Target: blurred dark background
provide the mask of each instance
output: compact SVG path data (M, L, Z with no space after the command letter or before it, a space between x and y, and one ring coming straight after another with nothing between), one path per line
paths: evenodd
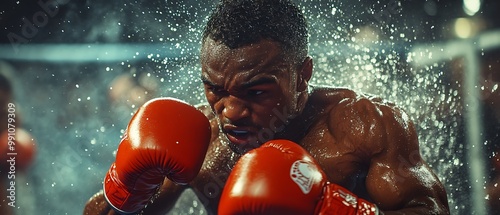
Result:
M24 19L34 24L40 23L44 26L38 26L36 35L30 38L25 37L29 42L42 43L104 43L127 42L150 42L166 36L186 33L190 26L203 24L203 19L217 1L191 1L187 0L173 1L123 1L119 2L56 0L42 0L38 1L6 1L2 3L0 17L1 43L11 43L8 37L9 33L15 33L21 36ZM394 0L374 1L363 1L321 0L319 1L305 1L300 3L306 13L317 15L324 20L330 18L334 25L351 24L355 27L366 25L374 25L382 29L391 28L398 29L398 33L404 33L415 37L410 39L415 42L426 42L454 38L453 27L457 18L472 17L476 20L474 24L479 30L497 29L500 24L500 19L498 12L500 4L497 0L416 0L398 1ZM471 8L467 9L463 2L471 2ZM179 29L174 33L168 30L171 26ZM331 14L334 7L337 14ZM175 26L168 25L175 22ZM394 26L381 26L385 24Z

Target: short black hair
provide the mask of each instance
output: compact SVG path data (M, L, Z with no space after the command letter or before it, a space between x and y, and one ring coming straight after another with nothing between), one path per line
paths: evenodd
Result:
M302 63L308 53L308 29L306 21L302 12L298 7L289 0L221 0L217 7L212 11L204 30L202 44L209 37L215 41L223 44L232 49L258 42L263 39L270 39L279 43L283 53L288 54L287 58L291 58L294 63Z

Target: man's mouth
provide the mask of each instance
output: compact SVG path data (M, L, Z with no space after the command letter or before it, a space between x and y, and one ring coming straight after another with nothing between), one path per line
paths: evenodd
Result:
M239 136L243 137L249 134L249 133L248 131L240 130L231 130L233 131L228 131L235 136Z
M227 137L229 141L235 144L240 145L245 145L249 143L251 143L252 137L253 132L251 132L250 128L246 128L233 126L229 125L225 125L223 129L223 130Z
M227 137L228 137L229 141L235 144L239 144L237 145L243 144L241 145L249 143L250 132L249 131L241 130L229 130L225 132Z

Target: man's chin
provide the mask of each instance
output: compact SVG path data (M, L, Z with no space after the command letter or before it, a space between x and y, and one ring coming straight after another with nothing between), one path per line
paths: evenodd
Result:
M226 137L229 143L230 148L236 153L242 154L259 147L259 146L263 144L259 142L256 137L252 136L237 136L230 134L226 134Z
M257 148L262 144L256 143L258 142L246 143L237 143L229 142L229 146L233 152L240 154L243 154L253 149Z

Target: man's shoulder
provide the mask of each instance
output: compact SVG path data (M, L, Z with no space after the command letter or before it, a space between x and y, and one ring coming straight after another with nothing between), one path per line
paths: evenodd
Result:
M341 121L345 121L349 123L356 122L362 123L366 125L369 124L378 124L387 121L397 120L398 121L409 121L408 117L404 111L394 103L378 96L355 91L347 88L322 88L317 91L316 99L316 103L324 103L325 110L327 109L331 119L337 122Z
M387 143L383 141L390 136L414 136L414 130L413 125L407 114L393 103L376 96L361 93L350 89L340 88L325 88L320 91L323 97L328 116L327 120L328 128L334 138L338 140L346 140L366 146L371 145L378 149L385 148ZM378 151L372 147L368 147L374 152Z
M212 143L216 142L217 138L219 135L219 127L218 122L215 115L212 110L210 106L206 103L199 103L201 104L194 105L197 109L203 113L208 119L210 123L211 127L212 134L211 135L211 141Z
M193 106L198 109L200 111L210 120L214 119L215 117L211 108L208 103L200 103Z

